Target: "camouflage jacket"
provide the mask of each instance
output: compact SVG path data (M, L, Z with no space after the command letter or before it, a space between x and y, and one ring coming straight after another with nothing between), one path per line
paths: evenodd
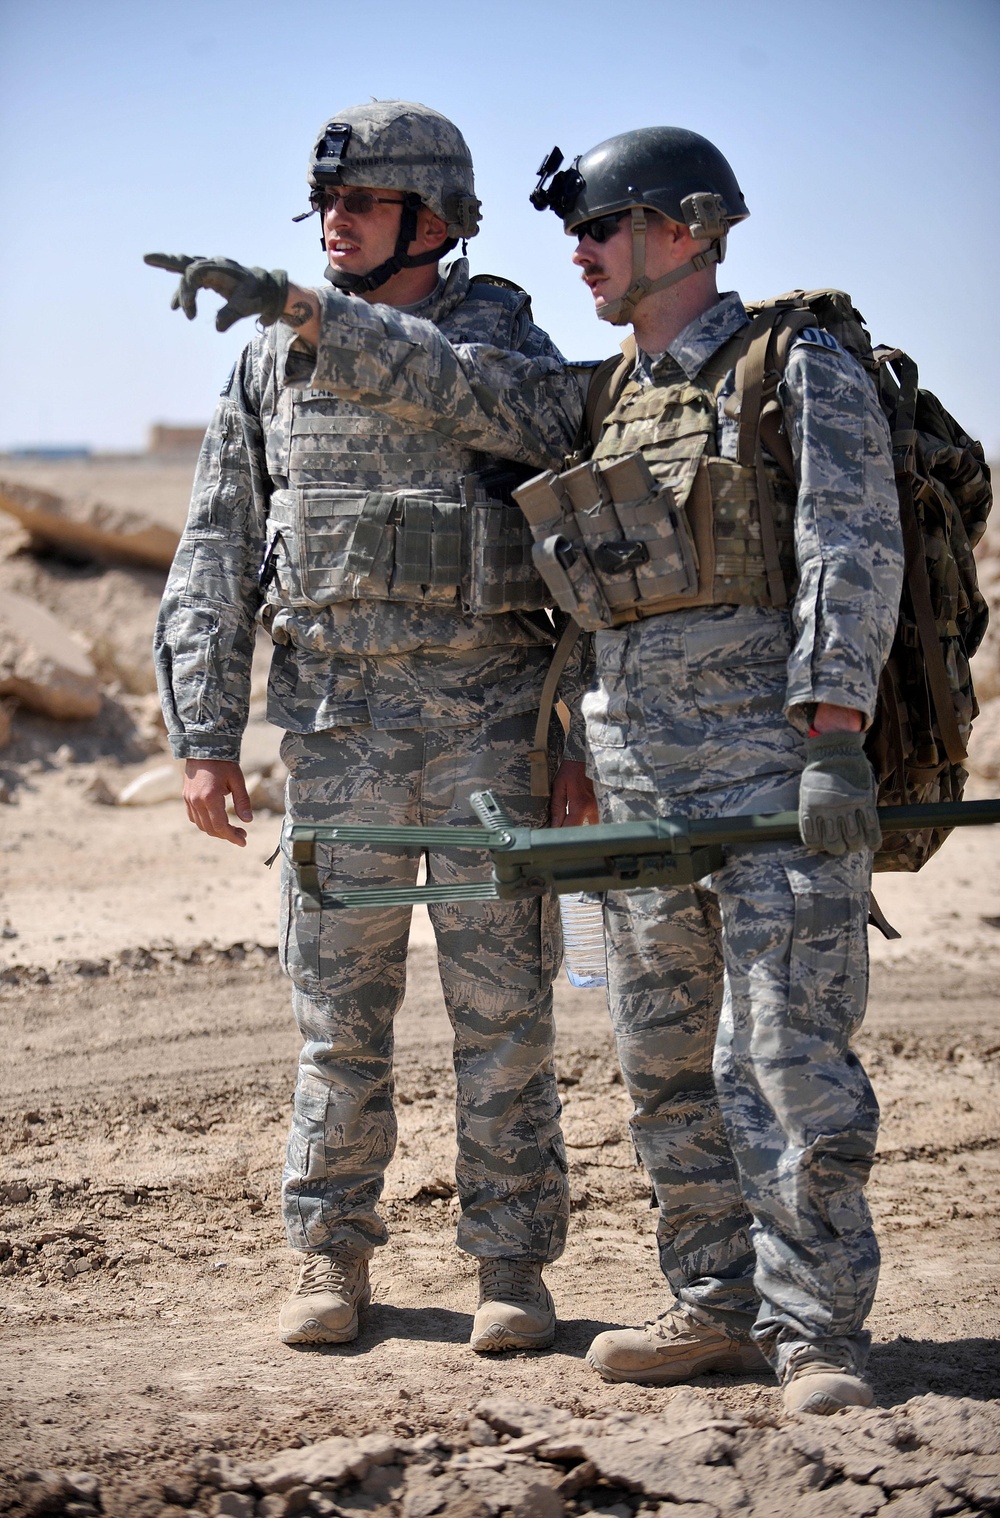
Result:
M236 760L247 715L256 623L263 620L275 642L268 691L268 719L290 731L309 732L340 726L449 727L530 710L537 704L554 636L545 614L467 615L460 606L346 599L316 610L283 606L273 593L267 606L258 578L268 550L266 526L271 495L289 484L290 459L323 485L395 490L428 482L428 462L444 460L453 478L482 465L486 454L542 468L559 462L572 444L581 412L580 389L547 336L525 316L513 324L516 350L502 345L501 332L511 330L510 309L471 296L467 262L458 259L426 300L405 312L328 291L318 356L280 323L248 344L232 372L202 446L187 523L163 597L154 649L161 699L175 756ZM582 758L577 659L559 689L575 717L565 757ZM453 418L468 411L468 395L476 396L479 424L457 427ZM342 365L336 384L329 383L328 352L335 350ZM288 391L302 402L289 425Z
M798 582L792 612L794 643L789 661L785 708L791 723L805 732L813 705L824 701L862 711L868 724L874 712L879 675L890 648L897 620L903 563L898 509L888 427L872 384L859 365L829 335L812 328L793 341L778 394L791 444L798 486L794 522L794 543ZM731 292L682 331L664 354L653 357L639 352L635 378L651 387L693 382L709 358L749 322L740 296ZM732 371L719 390L714 452L735 461L739 423L726 414L726 404L736 385ZM642 446L638 433L629 444Z
M813 329L792 346L778 394L795 467L796 485L787 487L795 561L795 591L790 608L724 602L672 610L595 634L596 684L583 699L591 772L606 787L668 795L671 808L696 815L779 811L796 806L806 733L815 703L826 702L859 710L869 722L875 708L878 681L895 629L902 575L902 547L888 428L872 384L859 365L826 334ZM662 355L639 354L635 372L605 426L596 453L641 451L654 477L682 494L702 456L737 460L738 423L725 413L736 383L731 370L706 389L701 379L707 365L748 320L739 297L731 293L686 327Z

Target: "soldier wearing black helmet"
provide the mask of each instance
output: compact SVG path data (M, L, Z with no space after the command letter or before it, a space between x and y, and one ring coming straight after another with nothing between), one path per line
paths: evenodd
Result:
M878 1105L849 1041L865 1011L870 870L878 833L872 774L861 748L896 622L902 552L888 431L870 380L827 332L806 325L793 340L773 401L774 445L789 456L788 476L767 450L742 463L739 399L765 377L746 373L750 319L739 297L715 286L729 230L749 213L729 164L705 138L676 128L648 128L610 138L563 169L557 150L543 165L534 203L560 215L599 318L634 329L590 463L527 484L517 495L536 531L538 561L558 603L595 629L596 685L584 699L589 755L603 821L799 810L802 844L732 848L723 869L688 889L608 893L605 906L610 1005L622 1069L634 1104L633 1135L658 1197L660 1263L675 1299L651 1324L599 1334L587 1358L605 1379L667 1385L709 1371L776 1370L788 1411L828 1412L873 1400L864 1372L879 1255L863 1193L875 1149Z
M544 822L552 759L547 718L539 709L556 638L520 511L505 498L502 459L533 467L560 460L578 427L581 394L546 335L533 324L527 294L501 278L471 277L464 257L440 271L439 260L479 227L471 157L461 132L441 114L410 102L382 101L341 111L323 126L310 159L311 208L319 215L331 289L315 290L231 260L150 255L149 262L182 274L174 303L192 317L200 288L225 295L217 326L256 314L265 330L248 343L226 385L199 461L190 514L162 604L155 656L173 752L185 759L188 814L203 831L242 846L247 834L226 817L227 798L243 823L252 816L239 760L257 626L274 639L267 718L284 729L289 821L465 822L470 791L494 782L523 822ZM443 990L456 1035L459 1245L479 1261L480 1300L471 1343L481 1352L550 1344L556 1316L541 1270L563 1250L569 1199L553 1062L552 981L560 956L555 903L431 905ZM280 1311L279 1332L287 1344L349 1342L369 1301L369 1258L388 1235L378 1204L396 1136L392 1096L393 1017L403 998L409 910L301 912L285 859L280 949L303 1042L282 1193L286 1234L302 1265L297 1286ZM413 883L419 859L338 847L325 861L324 876L343 885ZM581 738L572 735L552 796L557 816L584 777ZM428 880L457 877L445 850L427 857ZM481 415L477 395L490 395L490 416Z

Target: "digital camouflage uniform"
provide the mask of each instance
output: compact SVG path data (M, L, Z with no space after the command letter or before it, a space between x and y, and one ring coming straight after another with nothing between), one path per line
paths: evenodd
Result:
M558 462L571 444L581 414L578 388L546 336L532 325L520 292L470 281L466 262L458 259L428 298L405 312L327 290L318 356L282 324L247 345L229 380L202 449L189 518L171 573L158 625L156 659L171 741L177 757L237 760L248 708L251 659L258 620L274 638L267 718L287 731L282 752L289 768L288 821L468 822L470 791L491 783L520 822L543 823L547 802L530 791L528 756L553 637L545 614L502 610L505 575L494 568L469 589L469 507L459 506L461 480L492 454L538 467ZM545 1262L561 1253L569 1210L552 1052L551 981L559 959L558 925L550 903L470 903L432 910L445 1000L456 1031L459 1245L474 1255ZM291 1247L320 1252L346 1243L366 1255L387 1236L375 1209L396 1137L392 1101L392 1020L403 998L409 909L299 915L286 859L282 884L281 961L293 981L295 1013L304 1039L284 1181L284 1217ZM339 885L415 879L418 859L338 849L328 869ZM408 562L392 568L392 539L409 511ZM431 856L430 879L458 878L453 859ZM509 578L523 587L525 568L512 545ZM582 734L571 733L565 757L582 757Z
M661 1267L681 1305L739 1342L754 1338L780 1373L798 1346L819 1346L860 1369L869 1343L863 1326L876 1286L879 1254L863 1192L875 1149L879 1108L850 1040L865 1010L871 853L826 854L784 844L731 849L723 869L690 888L608 894L605 907L611 1008L621 1066L635 1106L632 1127L637 1151L655 1183ZM798 582L790 611L763 604L715 604L675 611L595 634L597 688L584 698L588 745L604 821L774 812L796 808L809 719L815 703L828 702L873 714L878 677L895 629L902 561L888 431L869 379L827 334L811 330L793 343L779 394L798 479L797 501L789 486ZM684 329L661 357L642 355L594 451L597 461L640 450L658 482L669 482L682 505L701 456L735 459L738 424L724 412L735 376L707 388L698 376L748 319L738 296L730 293Z

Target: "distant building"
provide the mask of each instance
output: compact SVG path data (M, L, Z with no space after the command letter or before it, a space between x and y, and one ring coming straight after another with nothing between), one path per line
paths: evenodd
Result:
M147 452L151 455L159 457L170 456L188 456L197 454L204 438L206 426L179 426L164 424L153 424L150 428Z
M91 456L92 451L87 445L68 445L41 444L16 447L6 450L6 456L14 459L65 460L85 459Z

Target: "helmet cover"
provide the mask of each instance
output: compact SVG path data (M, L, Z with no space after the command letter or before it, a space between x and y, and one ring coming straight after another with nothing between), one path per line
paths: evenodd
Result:
M446 223L450 240L471 237L478 232L481 202L476 198L472 160L468 146L458 128L443 115L421 104L402 101L373 101L368 104L349 107L333 115L322 128L310 156L308 180L313 189L352 185L377 189L391 189L418 196L421 202Z

